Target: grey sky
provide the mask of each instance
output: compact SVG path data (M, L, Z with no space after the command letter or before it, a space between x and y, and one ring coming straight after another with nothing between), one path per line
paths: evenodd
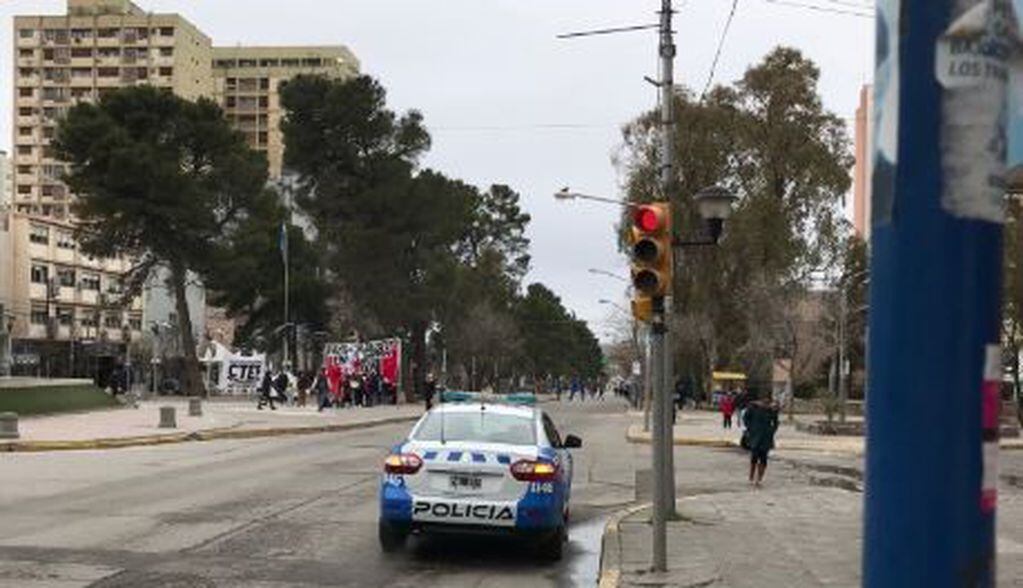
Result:
M530 232L534 264L529 280L547 283L600 335L611 310L596 301L601 298L624 299L623 283L587 273L590 266L625 273L626 262L616 249L613 231L617 210L598 204L555 202L551 193L565 185L591 194L618 195L619 179L609 160L620 141L619 125L655 103L655 90L641 79L656 74L656 34L652 31L570 40L555 40L558 33L656 21L657 0L136 0L145 10L182 13L213 38L216 44L347 44L359 58L364 72L380 78L389 92L390 106L400 110L416 108L423 112L435 143L424 164L479 185L507 183L524 195L524 207L534 216ZM821 67L824 104L844 118L854 114L859 86L872 78L874 20L784 6L763 0L740 0L715 79L730 82L779 43L799 47ZM702 89L731 0L677 0L677 81ZM64 0L0 0L0 65L0 149L11 145L11 15L64 12ZM869 0L806 0L822 6L867 5Z

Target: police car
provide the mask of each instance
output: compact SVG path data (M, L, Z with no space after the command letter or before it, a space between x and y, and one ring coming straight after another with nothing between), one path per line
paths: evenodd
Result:
M394 447L385 460L380 495L379 539L383 551L390 552L401 548L410 534L449 532L466 533L503 533L535 537L540 555L551 560L560 559L567 534L573 463L569 449L581 447L582 441L572 434L562 438L549 416L536 407L488 401L464 396L459 401L443 403L425 414L402 443Z

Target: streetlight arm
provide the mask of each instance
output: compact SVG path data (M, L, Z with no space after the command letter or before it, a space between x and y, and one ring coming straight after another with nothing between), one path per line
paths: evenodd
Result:
M557 200L564 200L581 199L613 204L631 208L637 206L637 204L623 200L590 195L570 191L567 187L553 194Z

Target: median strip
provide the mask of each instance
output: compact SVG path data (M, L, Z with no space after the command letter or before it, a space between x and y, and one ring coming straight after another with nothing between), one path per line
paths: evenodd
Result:
M420 418L419 414L413 415L390 417L380 419L323 425L246 429L234 427L168 434L131 437L57 441L14 441L0 442L0 452L35 452L79 450L110 449L141 446L149 446L197 441L207 441L231 439L244 439L329 433L348 431L392 424L412 422Z

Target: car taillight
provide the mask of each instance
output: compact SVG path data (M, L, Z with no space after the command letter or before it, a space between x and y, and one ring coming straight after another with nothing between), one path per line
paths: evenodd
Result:
M422 466L422 460L418 455L411 453L405 453L403 454L391 454L385 459L384 466L385 472L391 474L415 474Z
M550 462L540 461L521 460L512 464L510 468L512 475L516 480L532 482L541 481L551 481L555 479L557 474L558 469L556 465Z

